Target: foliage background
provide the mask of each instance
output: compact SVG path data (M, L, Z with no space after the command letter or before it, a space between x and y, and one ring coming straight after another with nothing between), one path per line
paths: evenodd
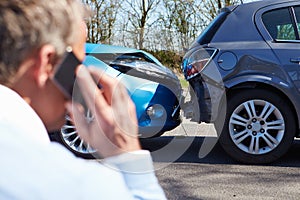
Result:
M94 14L87 22L88 34L88 42L125 46L145 50L157 57L164 65L171 68L176 71L180 71L180 66L183 55L190 45L202 31L218 13L221 8L226 6L239 4L243 1L248 2L253 0L81 0L91 8Z

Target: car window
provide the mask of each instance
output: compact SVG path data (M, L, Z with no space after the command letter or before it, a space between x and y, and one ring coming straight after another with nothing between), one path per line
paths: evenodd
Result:
M294 8L295 12L296 20L297 24L298 32L300 32L300 6Z
M294 28L293 23L292 17L290 13L289 8L284 8L280 9L274 10L264 13L262 17L263 22L269 33L275 41L276 40L296 40L296 32Z
M198 37L195 42L191 45L191 48L193 48L196 46L210 43L215 34L219 28L225 20L228 15L230 12L231 11L225 8L222 10L221 10L220 14L215 18L210 23L202 32Z

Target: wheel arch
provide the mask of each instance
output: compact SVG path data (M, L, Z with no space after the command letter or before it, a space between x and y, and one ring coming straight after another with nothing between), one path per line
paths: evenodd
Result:
M277 88L274 84L272 85L263 81L257 81L251 80L253 81L246 81L248 82L242 81L244 82L238 82L237 84L229 85L227 85L231 87L226 87L226 95L227 99L234 94L240 90L249 89L263 89L271 91L277 94L282 98L286 100L284 101L289 105L292 110L293 114L295 118L296 126L297 131L295 136L298 137L300 137L299 123L299 117L297 113L296 107L292 102L289 97L283 90L278 87Z

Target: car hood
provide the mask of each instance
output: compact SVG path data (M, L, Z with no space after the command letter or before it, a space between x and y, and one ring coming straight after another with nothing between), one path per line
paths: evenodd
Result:
M168 68L164 66L152 55L144 51L125 47L109 45L100 44L96 44L86 43L86 55L94 57L102 61L106 64L117 70L122 73L132 76L141 78L160 83L165 86L172 90L177 95L181 89L180 82L178 78L173 71Z
M86 54L98 54L107 55L105 56L107 57L103 56L103 59L100 59L105 62L112 61L120 56L129 54L129 55L133 54L145 57L145 59L151 62L153 62L161 66L163 66L154 56L144 51L136 49L126 47L118 46L111 45L99 44L86 43Z

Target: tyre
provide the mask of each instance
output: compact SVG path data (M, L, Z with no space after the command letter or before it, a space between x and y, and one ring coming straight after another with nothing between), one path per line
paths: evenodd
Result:
M269 163L275 161L287 152L293 141L296 131L296 121L291 108L284 98L270 91L262 89L249 89L245 90L240 90L228 98L227 103L227 110L224 105L222 108L226 110L226 116L223 124L219 122L215 123L216 129L219 134L219 142L225 151L233 158L238 161L245 163L258 164Z
M79 137L78 132L70 117L66 115L66 121L65 125L63 125L60 131L56 131L56 132L52 134L55 134L54 139L58 142L64 146L78 157L84 158L87 159L91 159L95 158L95 154L97 153L97 150L93 149L89 144L85 142ZM91 119L92 117L88 111L86 115L87 120Z

